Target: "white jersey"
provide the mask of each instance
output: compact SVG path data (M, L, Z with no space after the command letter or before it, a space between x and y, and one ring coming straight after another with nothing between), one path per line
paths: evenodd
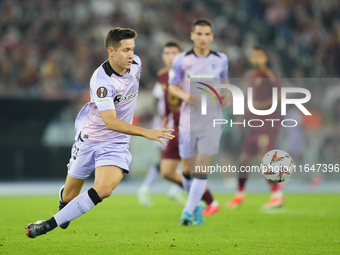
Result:
M219 78L221 82L228 78L228 57L223 53L210 50L209 56L196 56L194 50L190 50L190 51L179 54L175 59L173 63L173 69L170 69L169 74L169 84L177 85L182 84L182 90L188 93L195 95L195 91L199 92L201 91L195 88L197 84L194 86L190 84L191 79L209 78L213 81ZM204 130L210 126L211 126L212 120L222 118L222 109L220 108L210 114L201 117L201 110L200 105L196 106L190 105L183 101L182 102L180 113L179 130L182 132L188 132L196 130ZM208 103L212 103L213 101L209 99ZM221 92L218 88L216 92Z
M87 103L79 113L76 120L76 141L80 133L83 141L92 143L99 142L128 143L131 136L129 135L117 132L107 129L101 116L100 112L106 110L115 109L117 118L126 122L132 125L133 117L138 93L140 74L141 76L141 61L139 57L135 55L130 69L124 74L120 75L113 70L108 60L103 63L99 68L95 70L90 81L90 86L91 102Z

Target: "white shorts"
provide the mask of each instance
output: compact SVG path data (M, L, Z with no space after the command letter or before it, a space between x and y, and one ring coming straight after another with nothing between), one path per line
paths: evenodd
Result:
M208 156L212 156L216 155L219 151L220 140L222 133L223 129L217 129L213 132L209 131L199 132L179 132L179 153L181 158L185 159L189 159L196 155L198 152Z
M102 166L117 166L122 169L125 173L129 173L129 167L132 157L129 151L129 143L111 143L107 142L95 143L89 143L78 141L73 145L71 153L71 157L68 165L68 174L73 177L79 179L85 179L91 175L95 168Z

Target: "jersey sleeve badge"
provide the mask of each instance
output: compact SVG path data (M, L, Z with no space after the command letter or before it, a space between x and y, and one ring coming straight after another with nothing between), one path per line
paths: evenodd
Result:
M104 87L100 87L98 88L96 93L99 98L105 98L107 96L108 92L106 88Z

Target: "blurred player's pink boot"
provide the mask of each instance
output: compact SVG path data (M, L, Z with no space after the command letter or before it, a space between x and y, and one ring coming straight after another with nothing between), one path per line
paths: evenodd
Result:
M237 192L230 202L226 205L227 207L231 209L235 209L237 207L242 203L244 202L246 195L245 191L237 191Z
M271 198L269 200L266 204L264 204L262 208L264 209L268 209L277 208L283 206L284 204L285 203L283 194L281 190L277 190L279 191L272 192Z
M206 206L204 212L203 211L203 216L211 216L215 214L220 211L220 207L218 201L216 200L215 199L212 203Z
M323 179L320 177L316 177L312 179L310 183L310 187L311 189L315 189L322 181Z

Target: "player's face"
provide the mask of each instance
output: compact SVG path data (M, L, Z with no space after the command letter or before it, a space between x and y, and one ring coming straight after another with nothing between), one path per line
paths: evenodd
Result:
M109 47L108 52L109 50L109 56L112 57L113 61L116 65L124 70L125 69L130 69L133 61L134 55L134 50L135 46L134 39L125 39L121 41L121 46L115 49L113 47ZM111 50L109 49L112 48Z
M213 40L213 35L212 30L210 26L204 26L196 25L191 33L191 39L194 43L195 47L197 47L201 49L205 49L210 47L210 44Z
M164 64L169 68L172 66L172 63L175 58L180 52L180 50L176 47L164 47L163 50L162 56Z
M250 58L250 61L254 69L257 70L262 68L266 66L268 59L265 52L261 50L253 50L252 54Z

